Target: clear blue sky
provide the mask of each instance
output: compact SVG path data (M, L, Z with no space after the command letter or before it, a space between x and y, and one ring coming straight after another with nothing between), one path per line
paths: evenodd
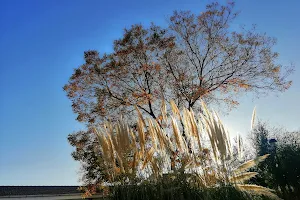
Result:
M160 25L164 25L167 17L176 9L191 10L197 13L202 11L208 0L151 0L147 1L135 0L131 1L117 0L105 1L98 0L0 0L0 169L0 185L78 185L78 164L69 156L72 150L67 141L67 135L73 131L84 128L77 123L71 109L71 104L63 92L62 87L68 80L74 68L83 63L83 51L91 49L96 49L103 53L111 50L113 40L121 36L123 28L135 23L141 23L147 25L152 21ZM278 38L278 44L275 49L281 53L280 61L284 64L294 63L297 69L300 63L300 21L300 0L239 0L235 8L242 11L240 16L235 23L249 25L256 23L260 31L267 33ZM291 130L300 129L300 75L299 70L291 77L295 83L289 91L277 97L273 95L252 101L252 95L242 98L240 107L232 112L224 120L234 135L237 131L244 133L249 130L252 108L257 105L259 118L267 120L274 125L281 125Z

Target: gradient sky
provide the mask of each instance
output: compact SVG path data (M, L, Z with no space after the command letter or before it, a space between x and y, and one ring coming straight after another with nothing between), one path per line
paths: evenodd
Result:
M0 0L0 170L0 185L77 185L79 165L70 156L72 149L67 141L67 134L85 128L75 121L75 117L71 109L71 103L67 98L62 88L76 67L83 63L83 51L91 49L95 49L101 52L111 51L113 40L119 38L122 34L123 28L135 23L149 25L152 21L159 25L165 25L167 16L171 15L173 10L191 10L195 13L201 12L210 0L151 0L147 1L135 0L112 0L106 1L98 0ZM240 133L246 134L250 127L250 120L253 107L257 105L257 114L260 119L269 121L271 125L285 127L289 130L299 130L300 126L300 73L297 69L300 64L300 21L300 0L239 0L236 4L236 9L242 12L233 26L257 24L259 30L277 38L279 43L275 48L280 54L279 62L288 66L292 61L296 67L296 71L291 77L294 83L290 90L282 94L262 97L258 100L249 95L242 97L238 108L223 118L232 134Z

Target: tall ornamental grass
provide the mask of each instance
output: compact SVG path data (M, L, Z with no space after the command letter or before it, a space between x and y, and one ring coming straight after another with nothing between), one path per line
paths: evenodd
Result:
M252 184L247 184L248 180L256 176L257 172L249 172L248 170L266 159L268 154L243 163L238 166L234 165L233 149L228 134L216 112L210 111L202 102L202 113L196 114L191 110L183 109L181 112L172 100L170 106L172 113L169 117L165 103L161 107L161 115L158 120L144 119L141 113L137 108L138 116L136 127L131 129L123 119L115 124L108 122L99 129L93 128L99 142L95 150L99 153L99 161L104 168L102 182L94 185L100 187L115 199L236 199L252 199L264 196L269 198L278 199L271 189ZM252 124L255 116L255 111L252 118Z

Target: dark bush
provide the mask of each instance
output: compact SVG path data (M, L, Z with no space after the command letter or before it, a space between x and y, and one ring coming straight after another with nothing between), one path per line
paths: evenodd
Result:
M262 155L268 153L270 154L269 158L265 160L265 162L260 163L255 170L260 174L256 178L252 180L253 183L261 185L276 190L278 196L287 200L300 200L300 132L287 132L281 129L272 129L268 128L266 124L262 123L258 123L252 133L252 139L254 148L255 147L257 155Z

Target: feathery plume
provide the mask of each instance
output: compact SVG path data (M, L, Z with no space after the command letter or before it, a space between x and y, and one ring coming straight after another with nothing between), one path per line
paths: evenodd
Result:
M255 172L246 172L241 174L228 178L230 179L228 180L232 183L243 183L243 182L248 180L254 177L259 173Z
M254 107L252 115L251 124L251 130L254 128L256 115L256 107Z
M235 168L234 173L240 173L245 171L255 166L260 162L264 161L270 154L266 154L266 155L261 156L255 159L250 160L242 164L236 169Z

